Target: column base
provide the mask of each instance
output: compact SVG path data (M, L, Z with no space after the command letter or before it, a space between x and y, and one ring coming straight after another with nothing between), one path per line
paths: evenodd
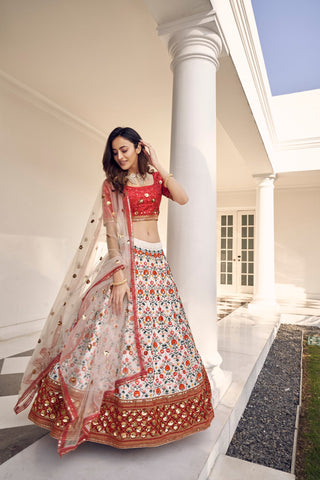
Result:
M218 366L213 367L206 367L206 369L208 376L212 392L212 399L213 407L216 407L231 384L232 380L232 372L223 370Z

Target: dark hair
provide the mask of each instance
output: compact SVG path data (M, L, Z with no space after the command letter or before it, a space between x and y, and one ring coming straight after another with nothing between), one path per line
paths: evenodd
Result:
M110 181L115 189L123 193L123 189L127 182L128 171L121 169L115 160L112 148L112 143L114 139L120 136L128 140L133 143L135 148L137 148L142 137L133 129L129 127L116 127L110 134L107 141L103 157L103 168L106 174L108 181ZM149 155L143 145L141 145L141 151L138 155L138 167L139 173L143 176L150 172Z

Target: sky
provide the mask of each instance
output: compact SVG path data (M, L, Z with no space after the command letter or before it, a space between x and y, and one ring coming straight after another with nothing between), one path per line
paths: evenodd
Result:
M320 0L251 0L254 12L272 95L281 95L320 88Z

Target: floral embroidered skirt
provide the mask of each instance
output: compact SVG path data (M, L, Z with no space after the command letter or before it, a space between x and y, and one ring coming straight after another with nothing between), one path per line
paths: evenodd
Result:
M92 422L88 440L113 446L119 448L135 448L161 445L184 437L209 427L214 415L211 402L211 391L209 381L193 339L179 295L161 245L135 240L135 260L136 298L141 350L147 372L142 378L118 385L115 395L104 394L99 416ZM59 438L69 419L59 383L58 365L55 365L47 376L43 379L28 417L36 424L50 430L53 437ZM136 357L133 326L129 314L122 342L121 374L125 377L135 373Z

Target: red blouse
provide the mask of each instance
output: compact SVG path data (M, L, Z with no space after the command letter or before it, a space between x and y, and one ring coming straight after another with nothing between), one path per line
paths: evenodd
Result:
M161 199L162 195L171 198L170 192L164 185L163 180L159 172L152 172L154 183L150 185L138 187L130 186L126 185L125 191L128 196L131 210L132 221L151 220L157 220L158 218Z

